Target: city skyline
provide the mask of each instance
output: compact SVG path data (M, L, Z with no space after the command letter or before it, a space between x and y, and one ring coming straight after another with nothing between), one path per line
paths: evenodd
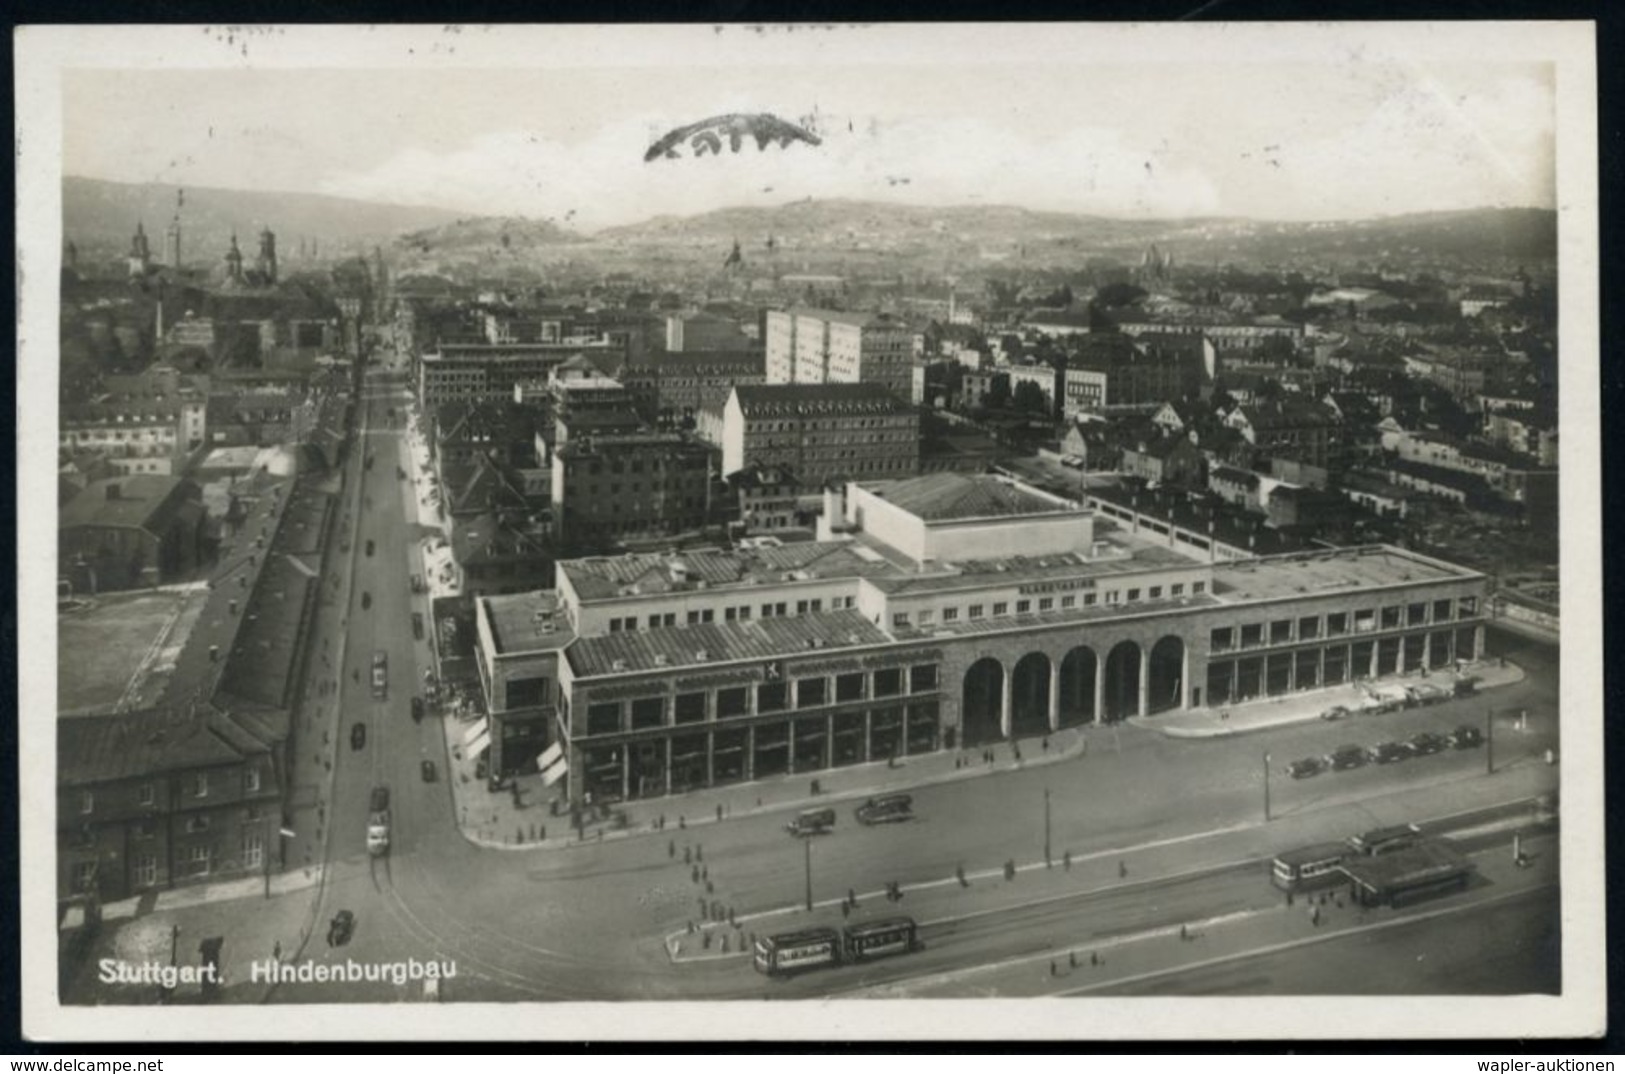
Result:
M1176 38L1149 63L1127 64L1107 48L1125 28L1065 28L1061 37L1086 51L1077 63L1048 54L1018 65L985 57L1039 43L1039 31L1002 26L983 50L963 27L912 28L909 63L876 63L873 54L896 40L897 26L833 32L814 43L786 33L755 35L742 62L738 30L569 28L528 71L506 67L502 49L478 28L454 35L441 62L398 66L386 55L351 67L69 71L64 77L63 173L120 181L311 193L546 219L587 232L672 215L836 197L939 207L981 204L1127 218L1226 216L1302 221L1500 206L1556 207L1552 66L1487 56L1470 64L1380 36L1338 63L1320 46L1241 62L1230 49L1194 51ZM643 162L644 149L672 127L728 112L764 112L817 127L822 143ZM492 65L460 67L464 53L495 50ZM658 67L625 67L650 50L665 57ZM558 55L571 39L584 46L578 59ZM673 64L674 49L698 61Z

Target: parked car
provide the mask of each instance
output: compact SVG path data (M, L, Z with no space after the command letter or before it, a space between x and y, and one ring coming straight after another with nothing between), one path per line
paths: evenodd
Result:
M375 547L375 543L373 539L368 539L365 543L365 555L369 557L374 556Z
M1453 690L1456 696L1464 696L1476 694L1480 679L1470 676L1456 680Z
M363 610L369 610L372 603L372 599L369 591L364 591L361 600L361 606Z
M1420 705L1430 705L1440 703L1449 699L1451 695L1448 691L1441 687L1431 683L1423 683L1409 687L1408 690L1415 704Z
M1407 745L1399 742L1387 741L1372 747L1369 752L1369 759L1379 764L1388 764L1404 760L1412 756L1412 751Z
M366 736L366 725L361 722L355 722L352 727L350 738L353 750L360 750L365 746Z
M1481 731L1476 727L1469 725L1463 725L1454 729L1448 736L1448 742L1454 749L1461 749L1474 748L1482 745L1484 737Z
M354 932L354 915L352 911L346 910L340 910L331 920L327 938L328 946L341 946L348 943Z
M1339 747L1331 753L1328 759L1331 767L1335 770L1343 770L1363 766L1368 759L1367 751L1363 747L1352 744L1347 744Z
M1312 777L1325 770L1327 763L1323 758L1305 758L1291 763L1286 770L1288 775L1294 779L1300 779Z
M1342 705L1336 705L1321 712L1320 717L1322 720L1333 721L1340 720L1352 715L1352 711L1346 706Z
M437 778L437 771L435 763L431 760L424 759L421 763L421 775L424 782L429 783L435 782Z
M412 626L415 639L420 640L424 639L424 622L422 613L418 612L412 612ZM414 587L420 584L414 576Z
M422 698L414 696L411 700L411 704L410 708L412 719L416 722L420 722L425 714L424 702Z
M1416 734L1409 741L1409 745L1413 753L1420 755L1436 753L1445 748L1447 744L1443 737L1433 732L1424 731Z

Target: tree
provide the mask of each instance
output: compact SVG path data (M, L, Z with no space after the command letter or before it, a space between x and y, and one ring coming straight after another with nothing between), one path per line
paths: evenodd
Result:
M993 376L990 381L989 388L984 400L984 405L990 408L999 408L1007 405L1011 398L1010 380L1007 374L1000 373Z
M1146 297L1148 293L1145 289L1132 284L1122 283L1111 283L1101 288L1096 294L1095 304L1104 309L1116 309L1134 304Z
M1047 413L1050 408L1049 400L1038 384L1029 380L1023 380L1016 387L1012 395L1012 405L1016 410L1038 413Z

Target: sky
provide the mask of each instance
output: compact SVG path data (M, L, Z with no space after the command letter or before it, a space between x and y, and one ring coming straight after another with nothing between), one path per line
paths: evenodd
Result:
M343 65L295 50L290 58L260 47L240 64L68 70L63 77L62 160L66 174L124 181L321 193L490 214L551 218L583 231L723 207L842 197L931 205L992 204L1123 217L1236 216L1291 220L1337 219L1494 205L1555 207L1553 67L1517 58L1363 47L1271 49L1161 47L1171 38L1128 37L1067 52L1038 31L960 34L945 48L896 45L900 38L831 33L817 40L686 32L670 38L620 27L614 48L600 47L591 27L529 59L509 47L446 46L444 33L416 40L425 48L364 49ZM728 112L763 112L816 125L823 142L644 163L644 150L669 128Z

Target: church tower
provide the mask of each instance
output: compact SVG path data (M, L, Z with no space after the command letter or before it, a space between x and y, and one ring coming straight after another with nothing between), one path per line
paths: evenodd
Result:
M131 249L128 258L129 275L132 279L145 277L150 270L151 256L148 240L144 232L144 225L138 221L138 227L132 239Z
M235 233L233 232L229 249L226 255L227 277L227 282L239 285L243 283L242 256Z
M277 264L274 233L267 226L259 233L259 250L256 264L256 268L263 284L268 286L277 283Z
M181 268L181 224L178 212L168 226L165 237L165 263L172 268L177 269Z

